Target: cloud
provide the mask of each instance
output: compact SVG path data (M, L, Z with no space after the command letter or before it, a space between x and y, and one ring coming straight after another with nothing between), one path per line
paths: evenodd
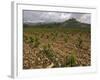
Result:
M36 23L41 22L46 22L44 23L53 22L62 22L71 18L75 18L79 21L86 23L90 23L90 16L91 18L90 14L84 13L73 13L65 12L67 13L63 12L53 12L39 11L34 11L24 10L23 13L23 21L26 22Z
M87 14L82 16L81 16L79 20L80 21L86 23L91 23L91 14Z

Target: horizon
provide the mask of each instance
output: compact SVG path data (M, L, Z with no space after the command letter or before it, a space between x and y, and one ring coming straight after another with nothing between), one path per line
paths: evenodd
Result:
M69 20L71 19L75 19L76 18L71 18L62 22L39 22L35 23L31 22L26 22L24 23L23 21L23 24L33 25L42 24L40 25L45 24L59 24L64 23ZM77 20L76 21L83 24L89 24L91 23L87 23L81 22Z
M59 23L63 22L72 18L74 18L78 21L82 23L92 24L91 23L91 14L89 13L82 13L68 12L56 12L44 11L40 11L28 10L24 10L23 13L23 21L24 25L25 23L29 24L30 23L34 24L41 23L41 24L44 23Z

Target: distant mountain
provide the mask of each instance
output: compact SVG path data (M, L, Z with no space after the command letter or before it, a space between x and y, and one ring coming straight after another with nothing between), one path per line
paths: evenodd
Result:
M47 23L24 23L23 26L26 27L30 27L28 26L33 27L90 27L91 25L86 23L82 23L78 21L74 18L70 18L72 19L69 19L63 22L59 22Z

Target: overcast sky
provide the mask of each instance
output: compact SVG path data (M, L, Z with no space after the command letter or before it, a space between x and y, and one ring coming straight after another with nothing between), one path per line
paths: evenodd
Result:
M34 23L47 22L45 23L52 22L62 22L71 18L75 18L79 21L85 23L89 23L90 25L91 21L91 14L87 13L77 13L69 12L71 13L67 12L53 12L39 11L34 11L24 10L23 13L23 19L24 23Z

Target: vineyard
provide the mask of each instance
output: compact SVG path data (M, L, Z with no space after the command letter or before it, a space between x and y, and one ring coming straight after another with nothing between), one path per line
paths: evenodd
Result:
M67 67L71 67L86 66L90 66L91 64L91 51L90 53L91 45L91 41L90 28L84 27L79 27L75 28L71 27L64 28L66 27L51 27L53 28L47 27L24 27L23 30L23 69L33 69L48 68L52 68Z

